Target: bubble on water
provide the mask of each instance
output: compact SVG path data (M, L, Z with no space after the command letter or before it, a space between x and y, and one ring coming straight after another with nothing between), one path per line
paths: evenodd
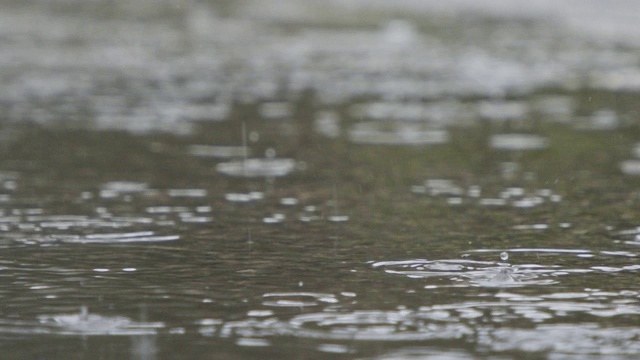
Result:
M276 153L275 149L271 148L267 148L265 152L265 157L269 159L271 159L275 158L276 154Z
M500 254L500 258L503 262L504 261L508 260L509 256L510 255L506 252L501 252Z

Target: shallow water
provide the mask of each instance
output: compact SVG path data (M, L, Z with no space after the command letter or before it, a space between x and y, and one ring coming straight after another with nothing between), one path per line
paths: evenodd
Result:
M463 1L444 6L400 0L392 10L388 4L337 1L321 10L310 1L210 2L168 0L161 2L9 2L1 6L0 71L0 197L0 348L4 358L83 359L301 358L388 359L633 359L640 353L640 293L636 279L640 267L638 82L637 45L624 21L616 22L614 9L604 8L598 25L585 32L583 25L598 5L591 1L581 14L569 14L564 7L498 11L500 1L489 1L480 13L465 13Z

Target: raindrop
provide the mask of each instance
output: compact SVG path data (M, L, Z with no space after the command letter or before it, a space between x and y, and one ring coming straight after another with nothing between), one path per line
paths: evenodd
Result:
M503 261L507 261L509 257L509 254L506 252L501 252L500 255L500 259Z

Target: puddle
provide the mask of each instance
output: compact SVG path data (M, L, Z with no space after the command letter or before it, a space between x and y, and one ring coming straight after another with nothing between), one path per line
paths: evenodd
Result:
M639 352L637 280L640 233L637 222L640 145L637 133L638 49L635 2L625 0L620 4L573 3L437 2L334 1L321 6L311 1L170 1L150 5L111 1L38 3L8 2L0 6L0 80L0 271L0 348L12 358L51 358L52 352L95 358L192 358L216 352L231 358L465 359L486 358L632 358Z

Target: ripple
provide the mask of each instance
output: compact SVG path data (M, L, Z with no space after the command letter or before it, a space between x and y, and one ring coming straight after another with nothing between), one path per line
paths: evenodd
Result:
M529 110L528 104L524 102L514 101L506 102L508 101L485 101L478 104L478 112L480 117L489 120L500 121L520 119L524 117L528 114Z
M197 198L203 198L207 196L207 190L203 189L171 189L167 191L168 196L176 198L176 197Z
M293 318L287 322L291 332L297 337L331 340L357 340L380 341L416 341L446 339L460 339L474 333L467 325L445 322L439 323L423 319L414 312L402 310L400 311L356 311L344 313L316 313L300 315Z
M492 136L490 142L491 147L498 150L513 151L536 150L546 149L549 145L549 140L546 138L538 135L530 134L512 133L510 134L497 134Z
M143 193L148 191L152 191L149 187L147 183L142 182L126 181L114 181L103 184L100 191L100 197L107 199L111 198L115 198L122 195L128 194Z
M281 177L290 174L295 168L295 160L284 158L269 158L265 159L257 158L251 158L251 159L226 162L217 164L216 169L219 173L229 176L253 178L258 177Z
M108 233L83 235L63 234L50 234L48 235L36 234L29 236L21 236L13 239L15 242L27 245L36 245L61 243L72 244L116 244L139 243L150 243L176 241L180 239L180 235L157 235L151 231L142 231L140 232Z
M447 143L449 140L449 134L446 130L434 129L411 123L397 123L375 122L363 122L354 125L349 132L349 138L352 142L360 144L402 145L430 145Z
M452 205L470 204L485 207L500 207L509 206L523 209L532 208L551 203L558 203L562 201L562 196L553 192L552 190L544 188L540 189L527 189L520 187L505 187L491 197L481 197L483 190L480 185L473 185L466 187L460 186L450 179L428 179L422 184L411 186L411 192L418 195L427 195L433 197L444 197L447 204Z
M82 237L64 239L61 241L67 243L90 244L112 244L135 243L147 243L160 242L175 241L180 239L180 235L156 235L150 231L145 232L123 233L92 234Z
M255 191L254 192L244 193L229 193L225 194L225 199L230 202L243 203L262 200L264 199L264 193Z
M239 158L251 155L250 154L250 150L248 148L241 146L223 146L201 145L190 145L187 149L188 153L194 156L201 157L226 158Z
M236 345L240 346L251 347L263 347L270 346L271 344L268 340L259 338L240 338L236 341Z
M332 294L305 292L286 292L284 293L268 293L263 295L263 300L262 304L266 306L279 307L297 307L316 306L322 304L331 304L338 303L337 298Z
M590 324L575 325L571 324L544 324L531 329L503 329L497 328L482 334L478 340L478 345L485 346L494 351L554 352L561 354L570 354L577 358L590 358L594 356L604 356L608 358L633 357L640 353L640 330L636 327L613 327Z
M621 172L627 175L630 175L635 176L640 175L640 160L634 159L632 160L627 160L620 162L620 168Z
M513 267L498 263L468 260L408 260L404 261L392 261L378 262L371 265L375 268L383 268L387 274L403 275L410 278L422 279L429 278L445 278L455 281L466 278L469 286L492 287L520 287L534 285L548 285L558 283L552 277L555 270L551 267L547 268L542 266L527 266Z
M86 336L102 336L106 335L117 336L128 336L155 335L161 330L165 328L165 324L161 322L138 322L122 316L104 316L96 314L91 314L87 311L86 307L82 307L81 311L77 313L45 315L38 316L36 321L26 321L4 320L0 319L0 333L7 334L43 334L68 335L75 336L79 335Z

